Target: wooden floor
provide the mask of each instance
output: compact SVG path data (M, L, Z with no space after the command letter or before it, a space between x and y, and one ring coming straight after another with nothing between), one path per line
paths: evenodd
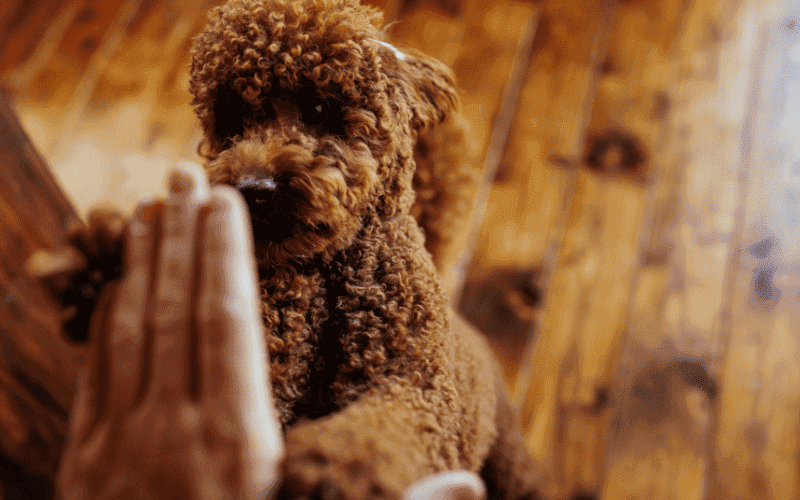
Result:
M485 178L470 232L461 239L464 257L454 265L455 298L464 314L492 339L520 407L530 449L543 471L541 486L547 499L800 499L800 8L787 0L564 0L473 2L462 0L370 0L385 9L397 45L419 47L454 66ZM34 0L7 0L0 4L0 85L81 214L100 201L130 208L143 193L160 191L163 171L179 159L194 159L199 130L187 101L188 46L215 0Z

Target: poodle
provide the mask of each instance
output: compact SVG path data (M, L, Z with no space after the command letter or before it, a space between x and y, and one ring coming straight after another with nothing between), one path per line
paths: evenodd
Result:
M433 259L445 255L452 240L453 222L442 214L448 207L465 214L471 176L468 170L444 172L426 143L436 145L436 130L456 144L465 142L453 73L441 63L418 52L401 51L388 43L380 11L351 0L230 0L210 13L207 27L193 42L189 91L204 134L199 148L210 182L235 186L249 206L260 282L264 328L277 414L286 438L281 498L363 499L374 498L399 499L406 488L419 479L441 471L463 469L482 473L490 498L536 498L533 464L528 456L501 373L485 341L451 310ZM426 236L417 219L424 225L434 257L426 249ZM415 146L423 168L415 171Z

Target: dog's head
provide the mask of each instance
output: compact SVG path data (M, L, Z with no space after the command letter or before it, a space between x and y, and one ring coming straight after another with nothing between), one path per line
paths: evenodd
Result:
M458 105L452 74L444 65L421 54L400 52L385 41L381 13L354 0L232 0L211 12L209 24L193 45L190 89L205 134L199 150L206 159L210 181L238 186L250 206L258 259L271 261L300 260L324 251L331 252L346 247L365 222L393 217L408 210L412 202L413 148L419 131L445 118Z

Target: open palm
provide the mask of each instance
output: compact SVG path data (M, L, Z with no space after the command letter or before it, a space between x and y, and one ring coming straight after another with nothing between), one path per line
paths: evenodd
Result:
M284 447L272 404L259 308L251 235L244 204L236 192L224 186L210 190L200 168L183 165L171 174L169 199L139 204L129 223L124 252L125 274L119 282L106 287L90 324L91 347L73 410L68 438L57 483L58 494L65 500L183 498L204 499L261 498L279 482L278 466Z

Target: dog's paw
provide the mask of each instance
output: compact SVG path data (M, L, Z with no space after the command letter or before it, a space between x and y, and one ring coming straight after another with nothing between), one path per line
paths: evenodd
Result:
M81 341L86 340L91 315L104 285L121 277L123 268L122 261L122 244L125 227L125 220L121 213L111 208L99 208L90 212L86 225L75 226L68 231L66 244L63 248L53 251L37 251L28 259L27 268L30 276L44 285L57 299L63 308L62 317L65 333L74 340Z
M278 497L281 500L299 499L310 500L401 500L402 492L391 487L379 478L374 464L349 452L346 446L338 450L328 450L312 446L308 446L301 450L289 448L283 464L283 484Z

